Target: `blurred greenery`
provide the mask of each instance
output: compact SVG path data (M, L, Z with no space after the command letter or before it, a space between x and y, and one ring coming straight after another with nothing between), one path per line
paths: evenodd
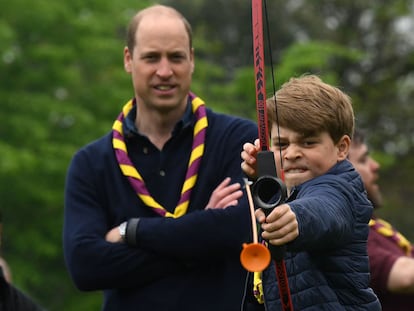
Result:
M63 209L63 193L66 170L72 156L78 148L109 131L113 121L122 106L132 95L131 79L123 70L123 50L126 25L135 12L155 1L72 0L68 1L36 0L16 0L0 3L0 156L0 208L3 214L4 232L2 253L12 268L14 283L50 310L100 310L101 293L82 293L75 289L65 269L61 244ZM352 96L359 126L365 128L375 157L382 165L382 187L387 204L378 212L385 216L413 241L414 214L408 208L413 197L414 141L414 107L411 103L414 90L414 35L413 1L403 0L388 1L324 0L317 1L273 0L267 2L268 28L266 35L267 91L269 95L290 77L308 73L317 73L325 80L342 88ZM168 0L159 2L177 7L193 24L196 61L193 90L215 110L256 119L253 69L250 1L234 0L200 0L194 1ZM273 87L272 70L275 76Z

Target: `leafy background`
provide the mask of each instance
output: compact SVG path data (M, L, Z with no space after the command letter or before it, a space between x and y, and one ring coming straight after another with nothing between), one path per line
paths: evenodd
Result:
M130 77L123 71L123 50L126 25L135 12L155 1L72 0L68 1L36 0L16 0L0 3L0 209L3 215L4 230L2 252L12 269L14 284L29 294L49 310L100 310L101 293L81 293L73 286L65 268L62 251L63 193L66 171L71 157L79 147L108 132L123 103L133 95ZM358 125L367 130L374 157L382 164L381 183L386 203L378 213L389 219L409 238L414 240L414 216L410 209L413 190L414 107L412 100L414 89L414 35L414 2L406 0L328 0L311 1L295 0L273 0L267 2L268 29L266 33L267 91L269 95L290 77L308 73L315 73L346 91L353 99ZM177 7L193 24L196 61L193 90L216 110L256 119L251 32L251 3L244 0L172 0L159 2ZM271 64L275 75L273 89Z

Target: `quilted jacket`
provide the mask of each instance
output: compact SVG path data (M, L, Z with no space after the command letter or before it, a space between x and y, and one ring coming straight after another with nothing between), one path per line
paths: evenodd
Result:
M299 237L287 245L284 259L294 311L330 310L334 311L347 310L381 310L380 304L375 294L369 286L369 264L367 252L367 240L369 229L368 224L373 208L366 196L362 182L358 174L347 160L337 164L325 174L306 182L292 190L291 194L287 201L296 215L299 223ZM282 310L281 303L276 275L275 264L271 263L269 267L263 272L263 286L266 311Z

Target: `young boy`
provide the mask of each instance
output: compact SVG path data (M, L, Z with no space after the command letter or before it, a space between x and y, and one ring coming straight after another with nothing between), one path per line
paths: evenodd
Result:
M368 284L370 276L367 249L368 224L372 211L372 206L366 196L362 181L350 162L346 160L354 128L354 115L350 98L339 89L325 83L318 76L308 75L297 78L293 78L276 93L276 104L274 98L267 99L269 129L271 138L271 147L280 176L280 167L283 167L285 181L289 195L286 201L272 210L267 217L261 209L256 210L256 218L261 225L262 237L272 245L286 247L286 252L284 257L293 307L294 311L303 310L381 310L380 303ZM270 265L262 274L262 285L266 311L282 310L274 263ZM261 150L258 140L255 145L246 142L241 155L243 160L242 167L243 171L252 178L257 178L257 154Z

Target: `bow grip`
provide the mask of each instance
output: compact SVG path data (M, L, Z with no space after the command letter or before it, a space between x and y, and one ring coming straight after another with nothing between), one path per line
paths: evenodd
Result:
M253 185L252 190L252 195L255 205L263 210L266 216L270 214L274 208L283 203L284 203L287 197L287 188L283 181L277 177L276 167L273 152L269 151L260 151L257 155L257 160L258 178ZM276 246L269 244L269 249L273 257L277 262L283 259L285 250L285 246Z

